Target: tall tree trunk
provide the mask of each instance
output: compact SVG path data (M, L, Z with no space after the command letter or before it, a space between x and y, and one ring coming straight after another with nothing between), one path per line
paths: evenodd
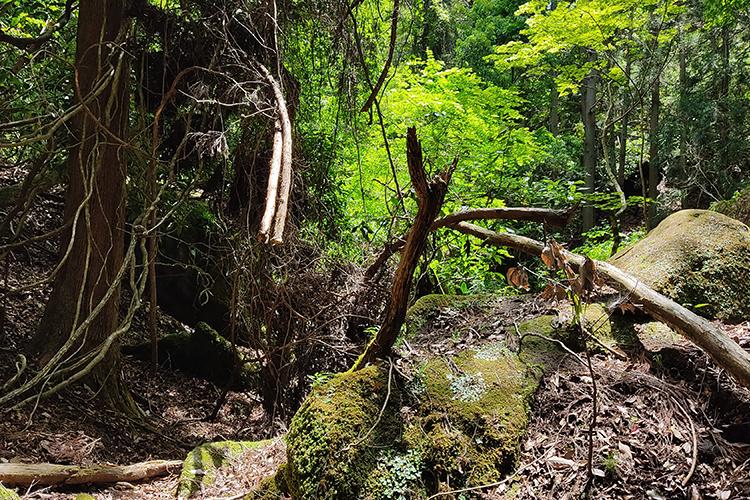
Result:
M588 75L584 78L581 93L581 114L584 127L584 139L583 164L585 171L584 177L586 194L593 194L595 189L595 180L597 159L596 144L596 117L595 113L596 93L596 89L598 73L596 69L592 68ZM595 223L594 207L591 204L583 207L583 233L592 229ZM589 62L595 61L595 53L589 52Z
M649 230L655 226L656 210L657 207L656 200L658 196L659 172L660 168L658 146L658 136L660 105L660 83L657 77L652 88L651 101L650 124L649 170L643 174L648 176L648 192L645 194L652 200L648 205L647 227ZM647 179L643 179L645 185Z
M623 109L622 118L620 128L620 137L617 177L619 185L623 188L625 176L625 169L627 161L627 147L629 128L629 123L631 103L631 99L629 87L623 87L623 99L622 103ZM626 53L625 72L625 81L630 83L631 67L631 56L628 49ZM632 31L629 35L629 40L632 39Z
M720 60L716 85L717 105L718 115L717 126L719 134L719 167L725 172L729 172L729 163L728 144L730 135L731 123L729 119L728 101L729 95L730 69L729 65L730 47L730 34L728 25L725 24L720 27L721 32L720 43L717 49ZM716 193L720 195L724 193Z
M688 91L686 53L687 52L685 40L685 35L681 27L678 33L679 53L679 86L680 104L679 108L680 122L680 139L679 146L680 168L680 177L686 176L687 166L687 142L688 126L685 109L688 97Z
M77 83L84 101L106 75L112 75L112 80L100 94L87 103L88 111L77 115L70 123L73 144L69 159L69 184L67 189L64 215L66 222L75 221L61 237L61 255L65 260L53 284L53 290L38 330L30 347L42 366L51 360L108 294L108 299L65 355L73 358L83 356L98 348L116 328L120 301L120 285L115 278L123 262L126 164L122 139L125 133L128 113L129 72L121 51L114 44L124 21L124 0L80 0L76 56ZM87 383L116 409L131 414L138 412L121 378L119 345L116 341L108 350L105 356L87 375Z

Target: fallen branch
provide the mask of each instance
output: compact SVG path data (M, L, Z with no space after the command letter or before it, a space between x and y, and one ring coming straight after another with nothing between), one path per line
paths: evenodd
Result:
M706 351L716 363L730 374L743 386L750 388L750 355L728 336L722 332L708 320L690 311L674 301L658 293L644 283L627 273L608 263L595 261L596 271L606 283L629 295L631 302L656 319L664 323ZM513 248L535 256L540 256L544 246L541 242L518 235L494 232L466 222L460 222L447 226L464 234L476 236L488 244ZM578 267L584 265L585 257L562 250L570 263Z
M448 227L458 222L472 220L514 220L543 223L558 227L565 227L569 222L578 206L578 204L567 210L555 210L535 208L516 208L510 207L470 209L450 214L435 220L429 230L434 231L444 227ZM371 279L387 259L404 247L406 241L403 237L388 245L381 254L365 272L365 280Z
M62 465L46 463L35 464L9 463L0 464L0 483L10 486L20 485L25 486L34 485L70 485L79 484L129 482L167 475L180 471L183 463L182 461L171 461L157 460L122 466L90 466Z

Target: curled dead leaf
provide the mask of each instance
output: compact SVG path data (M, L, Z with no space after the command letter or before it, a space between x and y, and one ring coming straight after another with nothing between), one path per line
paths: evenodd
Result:
M507 275L507 280L510 285L516 287L521 288L528 291L530 287L528 279L528 275L524 269L515 267L509 269Z

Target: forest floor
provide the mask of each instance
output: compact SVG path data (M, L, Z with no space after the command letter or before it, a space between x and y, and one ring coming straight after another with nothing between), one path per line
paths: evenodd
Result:
M593 437L591 499L750 499L750 393L717 368L703 351L683 340L654 341L653 330L663 328L644 317L626 320L638 334L638 341L620 348L628 355L623 360L604 350L593 353L592 361L596 392L596 421L593 434L588 434L594 410L590 371L573 356L567 356L543 377L533 408L518 472L501 483L468 491L476 498L555 499L580 498L588 479L589 438ZM49 398L0 414L0 462L80 464L128 464L157 459L183 460L192 447L208 442L228 440L255 441L283 436L284 424L268 417L257 393L230 393L215 422L205 422L222 390L209 383L160 366L152 380L146 362L125 356L122 369L131 391L146 415L148 425L122 418L105 406L83 385L72 386ZM48 297L49 285L12 296L5 304L4 328L0 333L0 377L4 382L15 370L16 355L32 336ZM286 459L283 441L275 438L270 444L237 458L199 498L241 498ZM446 310L430 321L436 350L468 348L486 339L470 333L489 330L478 326L512 322L522 310L470 308L460 314ZM71 499L84 490L98 499L174 499L179 474L178 470L168 476L133 484L91 485L76 488L32 487L18 491L26 499ZM3 277L6 288L43 278L54 264L56 253L47 243L40 243L12 255ZM53 195L46 197L29 220L35 234L58 224L63 198ZM750 347L750 324L718 325L745 348ZM145 318L139 318L126 342L145 338ZM159 330L167 333L183 327L167 316L159 316ZM459 339L454 332L469 332Z

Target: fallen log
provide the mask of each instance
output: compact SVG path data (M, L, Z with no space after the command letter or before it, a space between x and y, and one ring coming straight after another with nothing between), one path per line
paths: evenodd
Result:
M711 356L715 363L734 377L736 381L745 387L750 388L750 354L746 351L709 321L687 309L676 302L658 293L648 286L631 275L606 262L595 261L595 268L601 278L609 285L621 291L631 302L656 319L664 323L697 345ZM481 239L487 244L513 248L540 257L544 246L541 242L518 235L496 232L465 222L459 222L446 226L464 234L471 235ZM584 264L585 257L568 251L563 251L569 262L579 268Z
M45 463L34 464L14 463L0 463L0 483L9 486L50 485L67 485L101 483L131 482L181 472L183 461L171 461L157 460L122 466L97 465L93 466L64 465Z

